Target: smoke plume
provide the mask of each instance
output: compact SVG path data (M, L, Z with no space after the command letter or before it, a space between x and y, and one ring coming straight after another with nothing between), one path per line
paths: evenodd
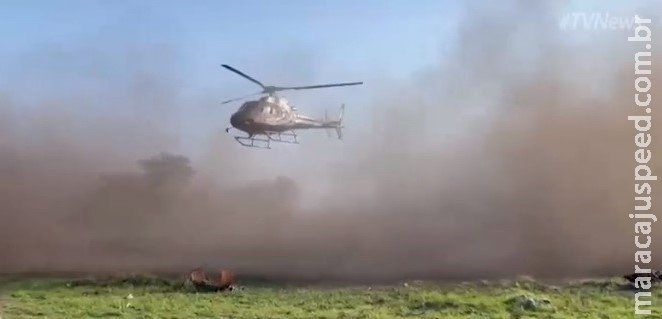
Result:
M437 65L416 74L408 81L387 84L373 94L371 129L347 138L343 157L332 163L318 162L315 152L302 152L293 166L312 166L318 177L303 180L290 171L274 172L281 177L242 181L243 172L261 172L264 153L245 159L232 147L212 145L213 150L196 159L174 152L179 139L172 123L173 109L188 102L178 95L178 69L169 70L170 77L154 73L156 66L177 65L177 50L137 47L127 49L133 72L116 81L104 69L84 75L110 88L106 91L93 86L69 95L47 94L33 103L44 106L34 109L13 101L14 87L9 87L0 98L0 272L53 271L183 271L200 265L232 268L241 273L285 278L358 279L383 279L409 277L445 279L503 277L525 274L549 277L601 275L632 271L634 251L634 223L626 216L634 211L634 125L626 116L646 114L634 104L634 54L644 47L626 40L634 31L605 31L598 36L577 42L557 26L561 9L535 1L514 1L464 10L453 52ZM662 82L658 45L653 45L652 100L653 119L660 108L657 84ZM99 51L88 49L62 53L68 61L91 60L91 64L112 68ZM659 129L653 120L651 168L661 175ZM135 107L132 114L103 113L117 103ZM324 189L313 205L302 205L309 189ZM166 51L165 61L151 62L149 54ZM658 212L657 184L653 183L653 212ZM31 59L54 59L40 54L56 54L47 49ZM24 82L40 73L32 69ZM652 27L653 40L661 29ZM662 248L652 247L654 257Z

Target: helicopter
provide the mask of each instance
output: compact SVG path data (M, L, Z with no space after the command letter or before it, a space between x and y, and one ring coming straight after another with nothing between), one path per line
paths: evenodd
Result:
M265 95L258 99L244 102L230 118L230 126L225 129L228 134L232 129L244 132L247 136L233 136L236 141L243 146L270 149L272 142L299 144L295 130L306 129L320 129L335 130L338 137L342 141L344 103L340 108L340 113L337 120L329 120L325 112L325 119L317 119L297 113L297 108L290 104L288 100L275 93L287 90L299 90L358 85L362 86L363 82L352 82L303 86L268 86L238 70L223 63L222 67L243 77L260 86L263 90L252 94L224 101L220 103L225 104L259 95Z

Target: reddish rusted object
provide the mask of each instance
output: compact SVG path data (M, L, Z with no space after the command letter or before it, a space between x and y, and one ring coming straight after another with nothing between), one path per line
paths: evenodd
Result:
M192 284L196 291L212 292L216 292L226 290L233 290L234 286L234 274L229 270L222 269L217 277L217 281L215 282L207 278L206 274L202 268L196 268L190 272L188 277L188 281Z
M218 282L221 289L232 289L234 282L234 275L230 270L222 269L220 272L219 278Z

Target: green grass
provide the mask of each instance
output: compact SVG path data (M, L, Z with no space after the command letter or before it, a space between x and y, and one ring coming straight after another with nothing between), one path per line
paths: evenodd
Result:
M5 279L0 282L0 315L3 319L24 318L477 318L605 318L633 318L634 293L622 288L619 280L594 281L586 283L566 284L559 287L548 286L529 280L511 282L445 285L426 283L368 288L367 286L338 287L269 285L245 283L242 290L220 293L195 293L183 289L179 283L149 277L133 277L122 279L73 280L55 279ZM660 318L662 314L662 292L656 290L653 297L653 315L647 318ZM130 293L134 298L127 298Z

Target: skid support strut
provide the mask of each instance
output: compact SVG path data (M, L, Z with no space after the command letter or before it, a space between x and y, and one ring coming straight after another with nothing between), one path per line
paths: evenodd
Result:
M243 146L257 148L267 149L271 149L270 145L271 142L291 144L299 144L296 133L292 130L284 132L267 132L246 136L239 136L233 135L234 139ZM229 132L231 128L227 128L225 132Z

